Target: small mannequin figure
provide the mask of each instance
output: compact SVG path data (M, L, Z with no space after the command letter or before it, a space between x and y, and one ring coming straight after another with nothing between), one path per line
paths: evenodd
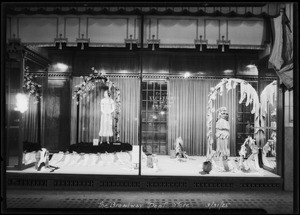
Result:
M49 165L49 151L47 149L43 148L36 153L36 158L35 169L38 171L42 171L46 169L50 169L50 172L52 172L60 168L55 166Z
M183 141L181 137L178 137L175 142L175 147L176 157L179 159L183 158L187 158L187 155L185 151L183 151Z
M100 140L100 145L104 139L101 138L106 137L107 142L109 145L109 137L113 136L112 125L112 114L115 110L115 104L113 100L111 99L109 94L107 90L105 91L104 92L104 97L101 101L101 121L99 134Z
M216 140L217 146L216 151L217 153L221 153L222 156L224 156L228 157L229 155L228 142L229 144L230 126L228 120L228 113L226 107L222 107L218 109L218 119L216 123L216 132L217 142Z
M253 127L248 120L246 123L246 132L249 136L253 131Z

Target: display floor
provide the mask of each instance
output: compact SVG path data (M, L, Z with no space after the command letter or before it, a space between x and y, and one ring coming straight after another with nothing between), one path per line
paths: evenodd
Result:
M85 154L81 159L79 154L70 154L64 159L59 159L59 154L58 152L55 158L54 154L50 161L50 165L56 166L60 167L52 173L50 169L45 169L41 171L37 171L34 166L21 171L17 170L7 170L7 172L30 173L34 173L41 174L39 173L58 174L89 174L120 175L138 175L138 169L134 169L131 160L131 152L117 152L119 153L89 154ZM142 160L141 175L178 176L188 176L211 177L264 177L279 177L279 176L261 168L260 171L251 170L250 172L224 172L213 169L210 174L202 175L198 172L202 172L202 163L206 160L206 156L191 156L183 162L180 161L167 155L157 155L158 160L157 169L147 167L147 157L144 155ZM237 157L229 157L233 160Z

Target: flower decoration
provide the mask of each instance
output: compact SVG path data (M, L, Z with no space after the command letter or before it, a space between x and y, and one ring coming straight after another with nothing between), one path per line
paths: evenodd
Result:
M246 106L247 106L251 103L253 104L253 108L251 112L251 113L255 115L255 127L259 127L259 107L260 105L258 96L256 90L247 82L241 79L231 78L230 79L224 78L214 87L210 88L210 92L208 96L207 115L207 135L206 133L207 141L207 157L213 151L212 146L214 141L213 138L212 126L213 116L213 112L215 112L215 108L214 107L217 94L218 95L222 96L222 94L228 92L233 89L235 89L237 85L240 85L241 89L240 96L241 94L241 98L239 102L240 103L242 103L246 98ZM256 129L255 131L256 135L258 133L258 129Z
M24 74L24 80L23 89L24 93L29 94L29 96L33 96L35 103L39 102L41 97L41 88L42 86L35 81L36 76L35 76L32 74L28 73L28 67L27 66L25 72L27 72L27 73Z
M120 133L120 123L119 121L121 109L120 90L118 87L99 71L98 71L93 67L92 66L93 73L88 76L83 77L83 76L80 77L84 80L79 84L74 87L78 88L73 92L72 98L77 100L77 105L79 105L79 101L88 95L88 93L96 87L96 83L100 82L101 83L107 87L110 94L114 93L114 98L116 106L114 121L115 120L115 133L117 141L119 141Z

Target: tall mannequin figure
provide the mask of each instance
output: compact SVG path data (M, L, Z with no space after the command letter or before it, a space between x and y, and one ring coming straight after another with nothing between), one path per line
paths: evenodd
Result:
M217 147L216 152L221 154L222 158L224 156L229 156L229 151L228 147L229 143L230 127L228 120L228 113L226 107L220 107L218 111L218 119L216 123L216 129Z
M103 137L106 137L107 142L109 145L109 137L113 136L112 125L112 114L115 110L115 104L113 100L110 97L107 90L105 90L104 93L104 97L101 101L101 121L99 134L100 140L100 144L102 143L103 139Z

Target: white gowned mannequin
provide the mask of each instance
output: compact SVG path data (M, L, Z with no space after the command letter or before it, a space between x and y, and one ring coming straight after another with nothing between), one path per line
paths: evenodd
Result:
M106 137L107 142L109 145L109 137L113 136L112 125L112 121L113 119L112 114L115 110L115 105L114 101L110 97L107 90L105 91L104 92L104 97L101 101L101 119L99 135L100 139L100 144L102 143L103 139L103 137Z

